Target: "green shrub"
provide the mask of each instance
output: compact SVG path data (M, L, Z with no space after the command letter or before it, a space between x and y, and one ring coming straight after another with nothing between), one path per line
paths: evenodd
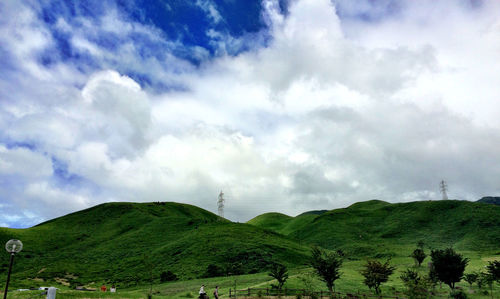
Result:
M455 290L457 289L450 291L450 297L456 299L467 299L467 297L466 293L462 290Z
M160 280L162 283L165 282L170 281L174 281L178 280L178 278L175 274L170 271L163 271L160 276Z

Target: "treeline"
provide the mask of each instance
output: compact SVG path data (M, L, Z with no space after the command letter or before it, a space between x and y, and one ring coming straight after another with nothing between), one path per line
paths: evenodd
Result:
M400 276L405 288L405 294L410 298L428 298L435 295L435 289L438 283L444 283L450 287L450 298L467 298L467 294L454 286L463 279L471 285L476 282L480 288L488 285L492 294L493 283L500 282L500 261L489 261L485 272L479 272L465 273L469 260L451 248L431 250L430 254L431 260L427 274L422 275L417 270L427 256L423 248L423 243L419 243L411 255L415 261L415 267L404 270ZM345 255L342 251L326 251L314 246L312 253L310 264L318 278L324 282L333 297L335 293L335 282L342 276L341 269ZM381 294L381 285L387 281L397 268L392 266L389 259L384 262L373 260L367 260L360 272L364 279L363 283L377 295ZM278 284L273 286L281 290L288 277L288 271L284 265L279 264L272 266L269 276L275 278ZM309 289L309 296L314 297L314 291Z

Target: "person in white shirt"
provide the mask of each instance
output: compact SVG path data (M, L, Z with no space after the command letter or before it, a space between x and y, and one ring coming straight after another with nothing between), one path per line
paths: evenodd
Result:
M202 285L199 292L200 298L204 298L204 297L206 294L205 289L204 291L204 287L206 286Z

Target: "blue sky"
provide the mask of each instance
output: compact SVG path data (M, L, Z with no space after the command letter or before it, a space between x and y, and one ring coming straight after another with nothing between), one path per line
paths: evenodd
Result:
M438 181L447 180L450 198L473 200L500 193L497 149L500 145L500 90L500 26L497 1L430 1L266 0L260 1L208 0L186 1L7 1L0 2L0 209L0 226L25 227L100 203L115 201L174 201L193 204L215 212L218 192L223 189L228 197L226 215L230 220L245 221L263 212L278 211L292 215L315 209L331 209L374 198L394 202L440 199Z

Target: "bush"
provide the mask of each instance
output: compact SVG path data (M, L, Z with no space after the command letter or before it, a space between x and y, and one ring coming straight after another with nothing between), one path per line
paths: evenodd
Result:
M479 275L476 273L468 273L464 275L464 279L468 284L469 282L470 287L472 287L472 284L477 281Z
M205 272L205 277L216 277L223 276L224 274L224 270L220 267L216 265L212 264L209 264L207 267L206 274Z
M456 299L467 299L467 297L466 293L461 290L452 290L450 294L450 297Z
M487 270L492 280L499 282L500 282L500 261L495 260L488 263L487 268Z
M420 276L417 272L411 269L407 269L400 277L407 289L406 289L405 293L409 298L414 299L420 299L420 298L424 299L429 297L428 288L432 286L432 282L428 277L424 277Z
M160 275L160 280L162 283L165 282L170 281L174 281L178 280L177 276L173 273L170 271L166 271L168 272L163 271Z

